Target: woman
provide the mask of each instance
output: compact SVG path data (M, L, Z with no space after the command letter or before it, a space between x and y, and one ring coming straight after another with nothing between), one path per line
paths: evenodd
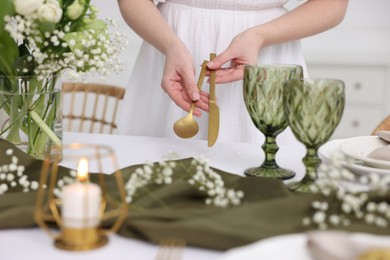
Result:
M246 110L242 95L242 87L243 65L248 64L266 64L277 63L300 64L306 69L299 39L319 33L335 26L342 21L349 0L310 0L289 12L282 6L289 0L161 0L157 5L149 0L118 0L123 17L130 27L145 40L142 46L133 71L123 104L119 127L119 134L175 137L172 127L176 120L186 115L192 101L196 101L195 115L199 117L200 130L195 139L207 139L208 114L201 111L208 111L208 83L204 84L200 93L197 89L195 82L203 60L208 60L211 52L219 54L212 62L208 63L208 68L216 70L217 100L220 110L220 129L218 141L233 141L262 143L263 137L253 124ZM291 132L280 134L288 143L293 136Z

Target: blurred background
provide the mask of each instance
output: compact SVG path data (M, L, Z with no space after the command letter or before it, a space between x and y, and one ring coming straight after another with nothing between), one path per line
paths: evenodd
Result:
M302 41L310 77L321 77L342 79L346 84L346 91L347 103L341 123L332 138L342 138L365 135L370 135L375 126L390 113L390 14L390 0L350 0L348 10L344 21L337 27L322 34L307 38ZM102 18L107 17L115 19L118 25L117 30L127 34L129 43L127 49L123 52L122 61L124 65L124 71L117 75L113 75L105 79L107 84L116 85L126 87L142 40L126 25L122 18L116 1L98 0L93 0L93 4L98 7ZM291 9L303 3L303 0L290 0L285 8ZM90 81L98 81L91 77Z

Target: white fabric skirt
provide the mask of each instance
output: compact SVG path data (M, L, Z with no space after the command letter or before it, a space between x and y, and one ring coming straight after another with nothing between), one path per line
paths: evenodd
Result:
M160 0L158 8L169 24L186 45L193 55L198 75L202 61L209 58L209 54L213 52L218 54L225 50L236 35L249 28L272 20L288 12L282 6L289 0L168 0L164 1ZM144 42L141 47L126 93L121 112L118 134L153 136L173 138L178 138L173 131L173 122L188 114L173 103L162 89L161 86L165 57L152 46ZM216 91L217 101L220 108L220 129L218 141L226 141L249 142L262 144L264 140L263 136L251 120L244 103L242 91L242 81L217 85ZM306 69L299 41L294 41L268 47L262 49L258 58L258 64L286 63L291 64L300 64ZM196 118L200 126L199 133L193 138L198 139L207 139L208 125L208 114L204 112L201 119ZM281 146L285 142L297 142L289 129L278 136L278 142ZM204 83L202 90L208 91L208 84Z

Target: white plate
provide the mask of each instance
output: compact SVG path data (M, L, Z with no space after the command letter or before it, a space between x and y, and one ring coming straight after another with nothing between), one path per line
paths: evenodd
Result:
M367 164L374 167L384 169L390 169L390 161L374 159L367 157L372 151L378 148L388 145L389 143L380 138L376 136L363 136L361 137L350 138L344 141L340 146L340 149L343 153L352 158L362 161Z
M244 246L236 248L231 249L227 251L223 255L219 260L257 260L261 259L284 260L312 260L306 247L306 242L307 240L305 234L301 233L299 234L295 234L278 236L266 239Z
M347 139L336 139L328 142L319 148L318 153L320 157L324 163L330 163L333 154L337 152L340 152L339 148L341 144L343 144ZM367 165L366 165L361 161L355 161L354 163L350 164L344 163L343 166L350 170L352 172L358 174L365 174L372 173L385 174L389 174L390 176L390 170L383 169L371 167Z
M259 241L248 245L231 249L225 252L219 260L266 260L270 259L275 260L312 260L312 257L307 246L307 237L305 233L296 233L298 234L293 234L277 236ZM364 233L345 233L346 235L342 242L350 242L354 245L359 246L358 251L365 251L374 248L379 248L386 247L390 242L390 236L376 235ZM315 232L319 232L318 235L324 232L330 234L335 231L312 231ZM338 259L342 258L340 255Z

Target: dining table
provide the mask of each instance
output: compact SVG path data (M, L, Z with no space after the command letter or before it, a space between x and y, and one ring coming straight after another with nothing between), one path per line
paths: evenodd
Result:
M261 144L217 141L213 147L208 147L206 140L155 137L65 132L62 139L65 145L75 143L105 145L111 147L114 151L120 168L147 162L155 162L163 160L167 154L174 152L178 158L185 158L201 156L209 160L209 165L217 169L230 173L244 176L244 170L250 167L259 166L265 158L261 148ZM6 229L0 230L0 260L40 259L73 260L95 259L99 260L108 259L122 260L135 259L155 259L160 246L145 241L121 236L114 234L110 234L108 244L100 248L88 251L68 251L55 248L52 237L37 227L18 229ZM301 233L265 239L256 243L264 246L257 253L256 259L274 259L307 260L311 259L306 249L305 235ZM276 160L280 166L294 170L297 174L294 178L285 182L300 180L304 175L305 168L302 161L306 151L303 145L283 143L277 153ZM243 259L239 257L232 258L228 251L213 250L190 246L186 246L181 259Z

